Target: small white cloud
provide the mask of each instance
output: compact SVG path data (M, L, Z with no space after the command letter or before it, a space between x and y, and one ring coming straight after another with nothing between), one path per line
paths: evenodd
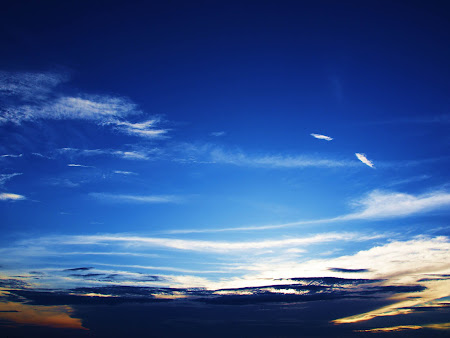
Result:
M97 199L112 202L118 202L141 203L173 203L180 202L181 198L176 196L170 195L137 195L121 194L99 193L90 193L89 195Z
M22 195L10 193L0 193L0 200L22 200L26 199L26 197Z
M315 138L324 140L329 141L333 140L333 138L328 136L319 134L311 133L310 135L314 137Z
M128 171L123 171L118 170L114 171L115 174L128 175L137 175L137 173Z
M365 154L361 153L355 153L356 157L362 162L368 166L372 168L375 168L373 162L368 159L367 158Z
M143 151L127 151L107 149L88 149L66 148L62 148L57 150L58 153L63 154L68 154L78 156L95 156L106 155L119 157L124 159L139 160L149 160L149 154L158 152L158 149L151 149Z
M126 121L112 120L114 121L107 122L107 124L112 124L116 126L116 129L127 134L132 135L140 136L150 138L159 138L164 136L168 131L167 129L159 129L154 127L160 120L158 117L153 119L137 123L133 123Z
M71 163L69 164L67 164L67 166L72 167L76 167L89 168L93 168L90 166L83 165L79 164L75 164Z
M0 155L0 157L5 158L9 158L7 157L14 158L18 158L23 156L23 154L3 154L5 155Z

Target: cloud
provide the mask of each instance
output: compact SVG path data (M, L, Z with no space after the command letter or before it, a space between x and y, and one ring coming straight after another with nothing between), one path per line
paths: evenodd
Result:
M62 271L87 271L93 269L93 267L79 267L77 268L69 268Z
M371 161L367 159L366 155L362 153L355 153L356 157L362 162L368 166L372 168L375 168L374 165Z
M89 168L94 168L91 166L89 166L78 164L71 163L66 165L70 167L74 167Z
M181 198L177 196L169 195L135 195L121 194L99 193L90 193L89 195L95 198L103 201L116 202L141 203L173 203L180 202Z
M74 96L70 96L55 92L55 87L60 83L69 79L65 74L49 73L12 73L0 72L0 94L4 97L14 97L19 98L19 102L15 101L8 103L3 109L0 124L10 122L17 124L27 121L33 121L42 119L59 120L86 120L95 122L101 125L113 125L115 129L123 133L148 138L158 138L163 137L169 129L155 128L155 124L159 123L161 118L154 118L138 123L130 122L124 119L131 115L139 115L143 112L138 109L137 105L127 98L114 96L103 95L81 94Z
M7 181L11 179L16 176L22 175L22 173L13 173L11 174L0 174L0 186L1 186Z
M355 165L355 163L350 161L342 160L324 159L298 155L260 155L258 156L248 155L242 152L226 152L219 148L214 148L209 150L209 157L208 161L215 163L231 164L241 166L277 168L296 168L319 167L327 168L336 167L351 167Z
M111 244L116 243L120 244L145 246L150 247L163 247L171 249L206 252L235 252L253 250L270 249L287 247L304 246L331 242L336 241L366 241L380 236L366 236L354 233L325 233L307 237L295 237L286 239L236 242L191 240L168 238L133 236L109 235L75 236L61 237L57 239L63 244L82 244L89 245L107 243Z
M209 134L210 136L219 137L226 135L226 132L224 131L215 131L217 132L212 132Z
M149 138L160 138L164 136L169 131L166 129L155 129L154 126L161 120L158 118L153 119L137 123L133 123L125 121L119 121L117 120L106 123L116 126L116 129L127 134Z
M350 273L359 273L368 272L371 270L367 269L355 269L337 268L329 268L328 270L333 272Z
M380 219L398 217L404 217L439 209L445 207L450 206L450 194L443 191L437 191L425 194L417 195L395 192L388 192L376 190L370 193L365 197L353 203L354 206L362 209L361 211L338 217L336 220L376 219Z
M54 89L59 84L68 80L67 74L48 72L40 73L36 72L18 73L0 71L0 94L7 97L16 97L23 100L31 100L33 101L45 99Z
M146 160L150 159L150 155L158 153L159 149L149 149L136 151L128 151L108 149L88 149L66 148L57 149L57 153L70 155L71 156L111 156L118 157L123 159L136 160Z
M314 137L315 138L324 140L329 141L333 140L334 139L328 136L319 134L311 133L310 135Z
M115 174L128 175L137 175L137 173L128 171L115 170L114 172Z
M26 198L25 196L17 194L9 193L0 193L0 201L3 200L3 201L8 200L14 200L12 201L21 200L25 200Z
M440 209L450 206L450 194L444 191L435 191L427 194L415 195L403 193L375 190L365 196L353 202L351 206L361 210L336 217L321 219L300 221L278 224L272 224L257 226L247 226L228 228L185 229L168 231L168 233L200 233L232 231L240 231L263 230L282 228L305 225L322 224L354 220L376 220L394 218L407 217Z
M7 157L14 158L18 158L23 156L23 154L3 154L5 155L0 155L1 158L9 158Z

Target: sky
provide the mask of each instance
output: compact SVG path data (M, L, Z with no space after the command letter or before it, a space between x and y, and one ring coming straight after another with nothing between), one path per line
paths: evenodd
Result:
M243 1L38 1L16 1L5 4L0 17L0 267L0 333L20 337L105 337L131 335L206 337L442 337L450 335L450 150L450 66L450 5L444 1Z

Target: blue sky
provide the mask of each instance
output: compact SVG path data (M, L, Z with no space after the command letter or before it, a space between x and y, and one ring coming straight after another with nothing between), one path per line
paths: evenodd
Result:
M383 336L389 332L422 336L448 334L448 305L450 273L449 182L449 28L448 7L444 2L380 1L375 3L319 1L159 2L28 3L19 1L8 5L1 17L0 94L0 204L1 216L0 257L0 328L24 334L61 334L110 336L111 332L94 313L98 306L115 318L128 317L128 305L140 313L157 313L167 320L175 315L175 307L193 335L208 331L210 336L231 335L237 314L249 317L240 324L248 336L295 336L299 331L308 336L359 336L371 331ZM151 325L165 336L177 336L181 324L154 321ZM212 329L202 310L223 324L223 330ZM147 322L136 318L135 332L144 332ZM30 312L37 318L33 323L20 314ZM60 317L60 323L45 316L50 313ZM129 304L109 308L110 301ZM269 324L261 311L273 314ZM291 320L306 315L308 322Z

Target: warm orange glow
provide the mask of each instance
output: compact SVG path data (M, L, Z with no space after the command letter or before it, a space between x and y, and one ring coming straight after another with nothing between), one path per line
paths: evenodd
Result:
M70 315L73 311L71 307L66 305L62 306L52 306L30 305L14 302L6 302L4 303L0 303L0 319L9 321L21 325L30 325L45 326L55 328L64 328L88 330L82 326L81 319L71 317Z

